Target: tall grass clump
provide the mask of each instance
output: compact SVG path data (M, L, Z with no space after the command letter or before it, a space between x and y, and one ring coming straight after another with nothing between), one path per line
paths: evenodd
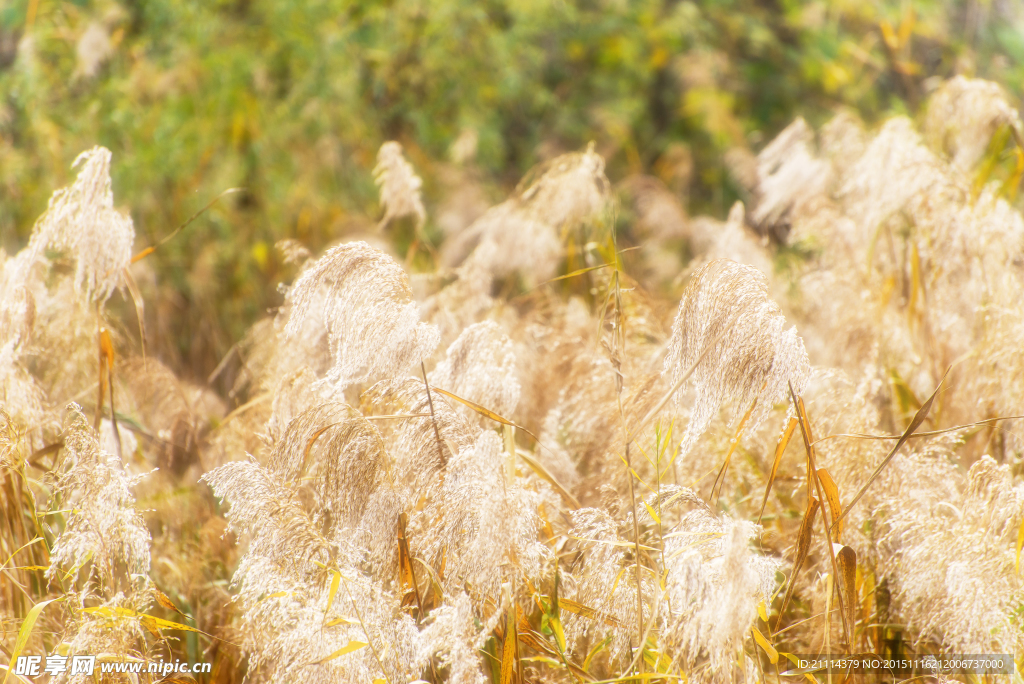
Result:
M799 118L756 155L740 149L728 161L745 193L724 221L690 216L663 183L641 175L614 186L595 147L555 157L525 176L510 197L439 236L421 192L423 182L397 142L382 146L375 173L382 205L375 233L345 236L318 256L294 239L278 245L294 276L279 286L280 305L236 344L210 379L180 378L146 352L145 309L137 277L161 249L136 248L131 220L112 204L109 152L97 147L81 156L78 180L55 194L23 251L2 257L0 352L1 571L4 655L80 652L121 659L213 662L210 681L467 683L641 681L752 682L784 677L791 656L822 653L1021 653L1024 588L1019 573L1024 497L1017 419L1023 414L1024 226L1016 195L1024 166L1021 121L1005 93L995 84L958 77L937 88L920 121L898 116L871 128L844 112L817 130Z

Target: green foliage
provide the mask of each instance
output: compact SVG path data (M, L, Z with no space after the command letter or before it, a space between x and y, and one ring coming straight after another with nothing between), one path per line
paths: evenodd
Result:
M464 130L476 134L476 163L492 183L507 187L537 161L595 140L613 178L652 169L700 210L723 216L739 188L727 176L721 157L730 148L760 145L800 113L815 124L845 104L870 121L893 111L914 111L935 77L974 71L1007 84L1022 83L1024 46L1018 18L996 3L877 0L873 2L594 0L541 1L368 0L78 0L71 2L12 0L0 12L0 242L10 253L23 244L52 191L70 181L70 161L97 143L112 150L115 194L132 212L142 245L154 244L224 188L242 186L248 191L222 202L163 249L156 264L156 310L183 322L161 355L205 375L254 319L278 301L263 285L285 277L272 245L281 238L297 237L316 252L341 235L371 224L379 212L370 170L382 141L397 138L427 179ZM428 206L446 190L436 181L427 183ZM227 327L216 330L199 322L216 315Z

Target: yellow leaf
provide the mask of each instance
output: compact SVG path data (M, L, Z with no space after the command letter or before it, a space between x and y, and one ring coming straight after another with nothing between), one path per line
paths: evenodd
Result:
M554 637L555 635L556 642L559 648L560 652L564 653L566 648L566 641L563 628L558 617L553 617L549 619L549 625L551 626Z
M347 644L330 655L316 662L315 664L321 664L337 658L343 655L360 650L368 645L366 642L355 641L351 641Z
M798 670L787 672L794 674L802 674L806 677L810 684L818 684L817 680L808 672L798 669ZM799 660L795 655L784 652L778 652L778 654L787 658L791 663L799 668Z
M329 612L334 599L339 587L341 578L340 572L336 571L332 571L332 578L325 615Z
M752 627L752 636L757 643L765 652L769 657L770 662L774 665L778 662L779 654L763 635L759 631L756 627Z
M500 675L499 680L500 684L510 684L514 676L515 666L515 662L516 642L518 637L516 629L516 609L514 603L507 611L506 624L502 649L502 658L500 666Z
M765 603L763 599L759 603L757 607L758 614L762 621L768 624L768 617Z
M331 620L326 623L326 627L335 626L339 624L354 625L359 624L358 620L346 617L342 617Z
M429 389L440 393L465 405L480 414L490 419L505 425L512 426L517 426L513 422L500 416L496 413L487 409L482 406L471 401L460 397L448 391L433 386Z
M156 629L170 629L201 633L198 629L179 623L159 618L147 614L143 614L139 616L142 623L147 626L150 626Z
M1020 526L1018 530L1016 550L1016 560L1015 573L1019 573L1020 559L1022 548L1024 548L1024 519L1023 517Z
M660 518L652 507L645 501L644 505L648 512L656 523L660 524L661 522Z
M25 647L34 628L35 623L39 616L46 606L55 601L64 600L61 598L44 601L36 604L30 610L23 621L21 626L12 652L9 661L14 664ZM5 684L10 673L9 668L3 679Z
M831 514L831 518L834 522L834 534L833 539L837 544L840 540L843 529L842 521L837 521L842 512L842 507L840 501L838 488L825 467L817 470L818 478L824 492Z

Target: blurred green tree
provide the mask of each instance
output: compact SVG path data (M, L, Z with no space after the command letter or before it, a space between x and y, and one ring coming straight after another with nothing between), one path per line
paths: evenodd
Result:
M691 209L723 215L738 191L726 173L722 155L732 148L757 147L799 114L818 124L844 106L870 121L895 111L915 113L928 89L953 73L978 74L1010 85L1018 97L1024 78L1024 7L1004 0L723 0L698 2L663 0L394 0L382 2L363 0L7 0L0 14L0 246L11 252L22 244L52 191L70 181L69 164L80 151L99 143L112 150L115 200L135 217L139 248L155 243L226 187L247 189L222 201L149 260L155 326L163 326L161 356L188 374L205 376L252 321L275 303L264 284L285 275L272 246L279 238L296 237L315 250L380 216L371 171L381 142L399 139L424 178L428 206L444 192L431 168L453 161L472 165L488 183L507 188L532 164L595 139L614 179L635 172L653 172L690 199Z

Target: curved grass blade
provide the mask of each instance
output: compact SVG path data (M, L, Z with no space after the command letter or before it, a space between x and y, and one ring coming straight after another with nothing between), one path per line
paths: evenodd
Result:
M783 617L794 590L796 578L809 552L814 521L820 502L810 494L810 499L799 529L796 559L789 580L789 585L773 631L778 631Z
M771 489L776 478L781 459L797 425L797 418L791 417L786 429L779 441L776 448L773 464L766 487L764 498L762 502L757 520L760 525L763 514Z
M935 389L915 415L912 421L898 441L879 465L837 520L833 521L833 528L840 524L849 511L861 498L867 490L910 437L928 416L935 398L950 370L948 367Z

